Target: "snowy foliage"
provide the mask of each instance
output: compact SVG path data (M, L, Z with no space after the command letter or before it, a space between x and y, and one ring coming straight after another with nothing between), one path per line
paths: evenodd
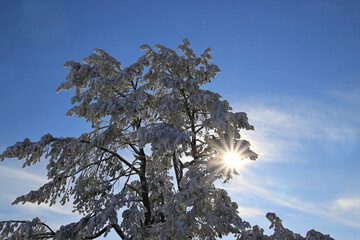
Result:
M271 222L270 229L274 229L274 233L269 236L263 234L264 230L257 225L253 226L253 228L243 232L239 234L237 240L335 240L329 236L313 230L308 231L306 237L302 237L300 234L294 233L288 229L283 227L282 220L273 213L267 213L266 218Z
M178 46L181 54L158 44L153 50L149 45L143 45L144 54L132 65L122 68L120 62L102 50L96 49L95 53L79 62L69 61L64 66L70 69L65 82L58 87L57 91L74 89L74 96L70 99L73 105L66 116L78 116L91 123L92 131L77 137L54 137L47 133L37 143L26 139L6 149L0 156L0 162L10 157L25 161L23 167L35 164L43 158L47 159L48 182L38 189L15 199L13 204L30 202L51 204L71 202L75 211L83 215L80 221L62 226L55 231L37 218L31 221L0 221L0 239L94 239L114 229L121 239L215 239L231 233L237 235L238 239L304 239L281 226L281 221L273 214L267 214L275 230L274 236L264 236L262 229L256 226L250 229L250 224L242 220L238 214L236 202L232 202L226 191L215 186L215 181L228 181L234 172L221 170L222 153L226 147L236 146L243 158L256 159L257 155L250 150L250 143L240 137L240 130L253 130L244 112L233 113L227 101L222 100L219 94L203 89L203 85L210 82L220 70L216 65L209 63L212 59L209 47L199 56L195 55L188 40L184 39L182 45ZM312 230L305 239L330 239Z

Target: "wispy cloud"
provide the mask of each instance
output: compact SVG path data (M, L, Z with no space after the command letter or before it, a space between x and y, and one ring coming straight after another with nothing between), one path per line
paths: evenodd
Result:
M309 218L317 216L327 221L352 227L360 230L360 200L358 196L351 198L344 197L340 193L326 189L318 190L325 184L334 184L337 189L341 189L341 179L334 176L326 176L327 182L323 181L324 172L335 172L346 176L346 169L342 170L340 161L336 163L337 169L330 165L327 170L327 164L332 157L324 148L330 146L338 151L344 151L343 146L347 151L351 148L353 152L357 152L357 142L360 136L360 113L357 108L360 97L360 93L334 91L327 95L331 99L327 102L322 102L312 99L306 99L299 97L257 97L246 103L234 107L234 111L244 111L248 114L249 122L255 126L255 131L242 131L242 137L250 141L253 150L259 154L259 161L248 167L227 187L235 201L242 203L247 206L243 213L247 214L246 208L251 210L256 214L263 209L270 211L277 209L287 209L284 215L305 213ZM296 166L299 166L299 170L304 172L305 176L296 172ZM358 175L347 175L348 178L356 180ZM359 184L355 184L353 194L360 194L356 189ZM308 184L314 184L316 192L311 193L312 187ZM291 178L291 172L297 173ZM320 196L322 190L325 196ZM288 167L290 162L292 167ZM252 201L256 205L251 205ZM315 165L313 161L317 161Z
M249 207L239 206L238 208L239 214L241 217L252 218L250 217L261 216L265 216L266 214L266 212L262 210L257 208Z
M29 170L22 169L18 169L11 167L4 166L0 166L0 181L2 184L1 188L2 192L0 199L0 203L3 205L7 205L11 203L16 197L20 195L25 194L31 190L36 189L46 183L47 179L42 175L29 172Z
M360 197L354 197L352 198L340 198L333 201L331 205L331 209L335 210L339 210L347 212L351 212L360 216Z
M0 214L0 220L30 220L35 217L39 218L45 222L53 228L53 230L56 230L62 225L78 221L82 216L76 213L72 213L72 208L70 204L62 206L58 205L49 206L44 204L39 205L30 203L22 204L12 206L10 204L9 208L10 212L4 212Z
M0 166L0 175L3 177L14 179L15 179L18 181L28 181L32 182L41 183L43 184L47 182L47 179L44 177L40 176L37 174L33 174L28 172L23 169L19 169L21 170L15 168L3 166Z
M256 127L261 129L264 135L277 135L277 136L289 139L320 139L325 138L333 140L344 140L353 138L355 134L359 134L359 129L355 122L350 122L348 114L338 109L333 109L333 106L313 106L309 104L294 103L288 106L280 108L275 106L259 105L250 106L247 112L250 119ZM355 121L360 114L355 112L351 114Z
M39 217L41 220L46 222L55 229L59 228L62 224L75 221L80 218L78 214L72 213L72 208L71 204L49 206L45 204L41 204L39 205L31 203L11 205L11 202L18 196L26 193L42 185L47 182L47 179L40 174L31 173L26 169L17 169L10 167L0 166L0 178L2 193L0 197L0 212L1 210L0 219L3 220L8 220L10 219L21 220L25 219L30 220L35 217Z
M236 193L236 195L246 196L249 198L253 198L266 200L268 203L278 206L285 207L309 214L309 216L315 215L356 228L360 230L360 197L352 198L339 198L334 200L330 200L318 203L303 200L297 196L285 195L279 195L272 185L271 183L256 179L257 175L253 173L249 170L245 175L236 176L233 183L228 186L228 190ZM255 216L250 214L252 213L256 215L265 213L259 209L248 207L244 208L244 209L244 216ZM241 211L240 214L242 216Z
M26 204L20 204L16 206L20 208L24 211L33 213L36 216L51 215L55 213L57 214L68 215L74 215L73 211L72 213L72 208L71 204L61 205L53 205L50 207L49 205L43 204L37 205L39 204L28 203L24 203Z
M263 161L284 161L291 158L294 151L301 149L303 142L307 140L326 141L353 141L360 136L360 112L355 110L352 104L342 102L341 104L336 106L332 103L321 103L308 99L285 97L282 99L260 97L242 105L235 105L234 111L245 111L248 115L250 123L255 126L255 132L242 132L243 137L250 140L254 150L261 156ZM353 101L358 101L360 94L354 94L348 97L346 93L336 92L336 94L344 98L347 97Z

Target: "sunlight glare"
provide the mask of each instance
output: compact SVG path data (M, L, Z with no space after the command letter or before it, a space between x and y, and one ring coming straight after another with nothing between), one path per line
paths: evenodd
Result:
M241 162L240 159L241 161L239 154L235 152L228 152L224 157L225 163L229 166L227 167L234 168L235 168L239 166Z

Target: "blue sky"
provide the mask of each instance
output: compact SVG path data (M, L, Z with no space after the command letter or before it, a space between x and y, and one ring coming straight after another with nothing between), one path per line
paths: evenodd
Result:
M189 39L196 53L200 53L209 46L213 49L212 55L221 72L207 88L219 93L228 100L235 110L247 112L251 123L255 126L255 131L243 133L244 138L249 139L260 156L258 161L245 164L239 176L226 186L231 196L239 205L240 214L245 219L266 229L270 226L265 218L266 211L274 211L282 218L285 226L303 235L312 228L331 235L336 239L351 240L360 235L360 59L360 1L103 1L0 1L0 109L0 151L26 137L35 141L48 132L56 136L77 136L90 128L82 119L66 118L65 113L70 107L70 92L55 93L56 89L68 72L61 67L66 60L79 60L91 54L94 48L101 48L113 55L126 66L142 55L138 47L145 43L152 45L159 43L174 49L185 37ZM44 206L9 206L13 198L41 185L44 181L43 173L44 163L38 168L21 169L19 163L11 159L0 164L0 220L39 216L55 227L77 218L70 214L70 207L50 209Z

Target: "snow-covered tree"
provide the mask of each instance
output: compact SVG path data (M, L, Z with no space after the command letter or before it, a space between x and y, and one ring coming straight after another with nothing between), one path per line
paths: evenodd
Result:
M246 231L243 231L239 234L236 235L238 236L237 240L335 240L329 236L331 235L325 235L312 229L312 230L308 231L306 237L302 237L300 234L294 233L290 230L286 228L284 228L282 224L282 220L278 217L277 217L275 213L270 213L270 212L266 214L266 218L272 223L269 228L274 230L273 234L269 236L264 234L264 230L257 225L253 226L253 228Z
M104 51L98 49L81 63L72 61L64 64L71 69L65 80L56 91L76 89L71 101L74 106L68 111L67 116L77 115L91 124L92 130L77 137L55 137L47 133L37 143L26 139L6 149L0 156L1 162L8 158L16 158L24 161L23 167L30 166L46 158L48 182L38 189L15 199L13 204L26 203L64 204L70 201L75 211L84 216L77 222L66 224L56 231L36 217L31 221L17 221L13 220L0 222L0 239L93 239L106 234L113 229L122 239L216 239L233 232L240 239L266 239L259 227L250 228L250 224L242 220L238 214L236 202L232 202L226 191L215 186L216 181L228 181L236 171L225 163L224 154L230 150L242 158L256 159L257 155L250 150L250 143L240 137L240 130L253 130L253 126L249 124L246 112L232 112L228 102L222 99L219 94L203 89L203 85L210 82L220 70L216 65L209 63L212 59L209 47L198 57L190 47L190 42L186 38L178 48L182 54L160 45L155 45L155 49L143 44L144 55L131 65L122 69L121 63ZM290 235L282 226L277 217L270 214L269 219L277 232ZM265 238L254 238L254 233ZM281 239L276 237L268 239Z

